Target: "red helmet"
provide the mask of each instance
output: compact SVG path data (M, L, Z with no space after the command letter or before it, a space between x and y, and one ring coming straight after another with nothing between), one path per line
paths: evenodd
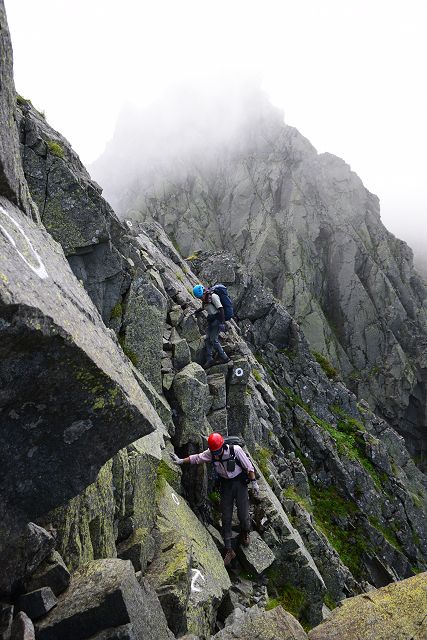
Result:
M220 450L224 444L224 439L222 435L218 433L212 433L208 438L208 446L210 450L212 452Z

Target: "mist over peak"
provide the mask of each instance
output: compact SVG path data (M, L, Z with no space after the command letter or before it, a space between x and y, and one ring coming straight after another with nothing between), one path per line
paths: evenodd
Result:
M128 104L122 109L113 138L107 145L104 153L90 168L92 175L103 186L106 198L122 213L120 202L121 194L136 180L142 186L149 174L149 182L156 180L156 174L163 174L167 170L179 171L179 165L187 166L195 162L204 164L212 161L218 152L227 147L236 149L243 145L246 149L252 145L257 145L257 138L260 128L273 139L284 125L284 113L271 104L266 94L261 90L259 80L253 77L207 77L202 81L181 83L170 88L160 99L148 106L140 107Z

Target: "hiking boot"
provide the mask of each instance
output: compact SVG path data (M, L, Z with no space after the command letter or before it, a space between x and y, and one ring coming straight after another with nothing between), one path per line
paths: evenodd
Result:
M250 544L250 536L249 532L242 532L240 536L242 546L248 547Z
M205 370L213 366L214 366L215 363L213 359L211 358L206 361L207 362L203 365L203 369Z
M221 356L220 359L222 363L226 363L230 362L230 358L225 354L225 356Z
M224 565L225 567L229 566L236 556L236 554L233 549L227 549L226 556L225 554L224 561Z

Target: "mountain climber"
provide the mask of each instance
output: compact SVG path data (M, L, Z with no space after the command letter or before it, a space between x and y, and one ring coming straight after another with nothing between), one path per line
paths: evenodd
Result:
M223 349L219 341L219 333L226 330L224 311L219 295L212 293L201 284L198 284L193 287L193 294L203 302L203 310L206 310L208 315L207 321L208 325L206 336L206 354L207 358L203 368L207 369L214 364L213 351L216 350L220 358L223 363L228 363L230 359Z
M241 529L240 539L244 546L248 546L250 542L250 526L248 488L247 478L249 479L251 492L255 496L259 496L259 486L256 480L254 468L249 458L239 445L225 445L223 436L218 433L211 433L208 439L208 449L200 453L181 459L174 453L169 454L176 465L191 464L213 463L220 480L221 506L223 535L225 548L224 565L228 566L237 554L232 548L232 520L234 501L237 505L237 511Z

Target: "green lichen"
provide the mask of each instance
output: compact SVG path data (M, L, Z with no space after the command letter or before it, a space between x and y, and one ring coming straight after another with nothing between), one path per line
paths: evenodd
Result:
M64 157L64 151L62 146L57 142L52 140L47 140L49 141L46 141L47 146L51 154L57 157L62 158Z
M62 245L66 254L73 251L75 247L81 247L86 246L87 242L78 226L72 220L68 212L64 211L60 196L48 199L45 208L41 207L43 224L49 231L56 241Z
M161 460L157 468L157 476L156 485L160 491L163 487L165 483L167 483L173 486L175 482L176 478L176 474L173 469L169 466L162 460Z
M261 372L257 369L253 369L252 372L253 375L256 381L259 382L262 380L262 376Z
M271 451L264 447L257 447L253 455L254 459L258 465L261 472L266 480L266 481L270 483L270 474L268 466L268 461L271 457Z
M102 409L105 407L105 399L102 397L98 397L93 405L93 409L95 410Z
M118 338L118 341L124 353L132 363L135 367L138 367L139 361L136 353L126 345L126 341L125 337L122 333Z
M338 379L339 375L338 372L327 359L322 353L316 351L312 351L312 354L321 367L322 369L329 379L334 380Z
M119 301L113 308L110 315L110 320L121 318L123 311L122 305Z
M7 276L4 274L0 273L0 279L4 284L8 284L9 280Z

